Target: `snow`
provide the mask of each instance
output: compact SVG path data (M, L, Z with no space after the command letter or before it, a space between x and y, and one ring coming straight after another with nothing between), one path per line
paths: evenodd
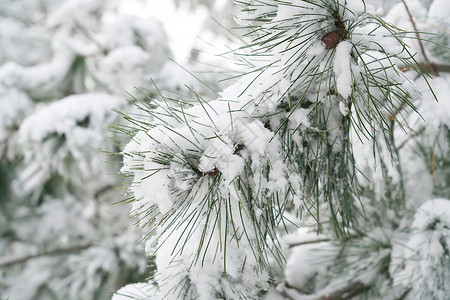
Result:
M44 59L49 59L51 52L50 46L51 44L51 40L44 28L32 26L27 26L20 21L9 18L1 18L0 23L3 29L0 32L0 44L2 48L0 55L0 62L12 61L27 66L35 65ZM5 11L5 8L1 7L0 11ZM17 47L16 45L22 45L21 47Z
M262 156L268 148L272 138L274 134L270 130L266 129L260 121L256 120L241 126L242 128L238 129L238 139L241 140L246 147L250 152L258 154Z
M330 245L326 242L322 242L320 243L310 244L294 247L289 256L284 274L289 285L303 289L308 285L308 281L314 281L317 275L326 273L328 265L324 260L324 256L329 254L326 249Z
M0 141L8 140L1 153L18 143L23 150L19 177L13 180L16 194L31 194L30 203L40 203L35 207L18 209L16 217L27 218L32 214L31 230L16 229L31 237L26 241L67 244L78 238L100 243L67 257L67 277L50 284L70 299L89 298L107 275L112 287L120 281L124 265L138 273L144 272L145 266L139 259L136 234L130 231L117 236L112 228L92 225L121 223L126 217L100 212L96 192L110 177L99 150L118 150L111 142L105 126L114 124L118 117L110 108L124 110L139 123L128 127L136 133L124 148L122 173L132 179L126 195L131 201L131 213L142 231L145 253L156 256L157 273L154 278L157 283L135 283L123 287L111 299L175 299L180 292L186 292L186 298L213 299L259 298L262 291L269 291L265 299L283 299L286 294L299 299L323 298L355 281L363 283L385 296L385 289L412 289L411 295L443 300L448 291L449 199L433 199L435 178L426 162L418 160L414 147L419 129L424 128L423 141L431 142L450 121L448 76L428 80L439 98L437 103L424 81L390 64L399 62L407 55L403 46L371 16L374 10L358 0L345 0L346 9L333 1L328 8L304 1L250 1L239 4L247 9L236 18L242 26L258 29L249 39L262 44L239 49L238 64L242 75L231 80L228 88L216 95L199 82L167 57L189 56L197 30L184 25L193 20L177 13L168 15L161 9L169 3L128 1L144 16L152 9L155 18L116 17L112 11L101 20L95 17L107 2L71 1L52 7L46 26L55 33L52 48L40 49L46 58L38 61L33 56L21 63L19 54L10 62L0 66ZM355 168L359 170L362 198L353 207L360 231L357 235L349 224L342 229L350 234L347 240L335 238L331 218L336 213L338 222L345 221L340 193L348 187L340 178L341 166L353 168L353 154L345 164L339 160L348 141L355 152ZM409 96L423 115L407 114L395 122L395 139L406 137L403 149L399 143L400 160L392 161L387 142L381 139L372 149L366 139L357 136L366 125L377 138L392 128L378 126L403 103L399 94ZM407 1L421 25L429 18L440 23L449 6L437 1ZM341 40L334 48L326 49L320 40L326 33L337 32L334 17L316 18L328 14L335 5L346 26L354 25L347 40ZM38 285L50 278L46 271L59 264L56 259L26 265L24 279L33 278ZM148 95L136 97L145 101L141 108L129 109L123 100L125 91L134 94L134 86L143 87ZM396 24L411 26L401 6L395 6L387 18ZM172 54L169 50L170 38L175 31L185 34ZM51 184L56 186L51 193L60 194L73 189L82 196L64 197L48 195L46 189ZM195 21L197 28L205 21L205 7L200 7ZM156 17L172 19L167 35ZM320 213L322 236L310 231ZM16 24L6 24L16 33L29 28ZM183 83L199 93L183 95ZM335 186L330 199L324 196L331 184ZM404 206L395 207L405 193L407 200ZM344 121L353 122L350 131L343 129ZM401 123L410 136L396 129ZM332 158L315 168L323 157ZM81 33L79 18L88 33ZM213 81L215 76L198 75ZM150 77L154 79L159 91L151 84ZM300 295L301 288L312 295ZM14 39L7 35L0 42ZM74 63L82 66L74 72ZM255 18L272 19L270 23Z
M308 109L298 108L293 113L289 119L289 127L292 128L297 129L300 125L304 126L301 128L309 128L310 126L310 121L308 117L312 109Z
M61 80L69 68L72 61L73 53L62 51L56 54L50 62L26 68L12 62L7 63L1 66L0 71L0 83L5 86L12 87L26 91L33 91L34 94L41 89L46 87L46 85L51 85L50 81Z
M32 111L34 105L27 95L19 90L12 88L4 88L0 87L0 153L4 153L4 151L9 151L7 154L12 155L11 150L14 146L15 142L15 128L26 115Z
M339 107L340 111L343 116L347 116L349 112L349 108L344 102L340 101L339 103Z
M139 47L135 46L124 46L113 50L99 62L98 69L101 75L101 81L106 84L108 88L116 94L126 97L126 93L131 93L135 94L135 88L149 87L150 83L148 79L150 75L153 65L151 64L152 60L150 54Z
M103 94L85 94L83 95L77 95L69 96L48 106L43 108L27 118L21 126L19 133L22 139L35 142L43 140L54 133L61 135L65 135L70 144L76 145L81 147L89 145L99 145L100 135L95 133L95 130L101 130L105 128L105 124L111 123L116 117L110 110L114 107L120 107L125 101L119 97ZM86 136L80 140L75 138L71 141L71 131L83 126L76 123L81 122L89 116L89 122L86 126Z
M436 131L444 124L448 127L450 127L450 112L449 97L450 89L449 84L450 80L450 76L442 73L442 76L427 80L431 86L436 96L436 99L435 97L428 88L428 84L423 80L417 81L417 88L421 94L418 106L420 110L420 116L412 116L411 121L411 125L418 130L425 125L430 131Z
M155 299L151 296L154 294L154 287L149 283L133 283L135 284L130 284L125 286L120 289L112 296L111 300L128 300L132 299L141 300L148 300Z
M65 199L51 199L39 208L38 212L42 217L38 219L39 230L35 230L32 234L33 238L37 241L54 241L57 236L67 236L72 238L82 236L89 238L94 238L94 227L84 218L80 218L85 208L84 205L72 197L68 197Z
M264 218L271 210L266 208L267 202L285 198L294 201L296 209L302 206L301 178L296 177L283 153L283 141L273 132L287 115L289 128L299 132L311 128L313 107L305 108L297 107L294 91L307 100L328 110L331 116L325 119L326 138L334 142L332 152L337 155L342 149L340 130L342 116L348 116L351 110L346 101L354 92L354 84L372 71L393 81L395 86L408 86L408 77L399 74L397 69L389 64L404 48L386 31L369 22L352 32L350 40L340 42L334 50L326 51L319 47L319 37L308 39L309 32L322 31L327 32L332 23L325 21L310 27L293 44L291 40L275 45L266 59L254 64L258 71L244 75L220 94L218 99L204 104L182 109L175 104L175 110L161 103L154 126L139 133L125 149L124 172L135 177L129 191L137 198L132 213L137 216L150 212L153 205L159 212L139 219L142 228L153 218L160 225L146 230L155 230L155 236L148 239L146 247L148 252L156 248L158 271L157 282L169 277L174 280L159 290L161 294L177 288L187 279L194 284L188 296L209 299L217 294L226 295L230 292L227 285L242 281L249 296L256 291L250 287L257 280L249 269L256 268L258 257L247 254L256 239L261 238L258 227L263 226L264 230L274 229L264 224ZM316 286L323 289L316 294L323 297L354 279L370 286L378 280L378 268L370 268L389 258L391 249L378 244L388 245L395 234L388 228L371 228L364 240L369 246L379 248L368 254L354 245L345 259L349 266L345 278L327 283L323 281ZM324 275L333 262L336 247L324 241L315 245L307 244L292 248L284 274L288 282L300 287ZM293 6L274 1L270 7L250 4L251 9L239 17L240 22L253 23L245 19L277 11L272 24L262 26L271 38L280 34L284 37L295 36L294 17L309 11L309 6ZM330 86L308 90L308 76L331 70L336 82ZM350 20L365 21L365 7L356 1L350 3L354 12L342 14ZM358 94L352 98L364 113L374 111L373 103ZM380 101L386 96L376 83L371 82L362 93L371 93ZM321 246L328 246L331 254L329 264L320 265L321 253L314 251ZM246 208L238 204L245 203L247 196L235 185L246 183L253 198ZM177 159L169 164L161 160L158 153L168 153ZM206 235L217 250L213 253L203 242ZM279 112L279 116L266 116L279 109L281 103L287 107L285 112ZM209 211L205 212L206 199L215 199ZM247 258L245 272L239 273L243 257ZM302 49L309 60L296 59ZM230 220L230 215L239 216L241 224ZM247 238L236 238L245 227ZM287 193L286 186L295 186L295 192ZM285 95L294 97L293 103L287 102ZM210 223L210 210L217 221ZM395 92L389 98L395 107ZM360 56L353 58L351 54L354 49ZM176 217L193 216L187 221ZM203 267L196 263L201 256ZM337 93L330 94L328 88L334 89ZM223 247L222 240L231 242ZM234 234L227 230L232 227ZM377 118L385 117L380 113Z
M434 0L429 8L428 13L428 20L432 22L437 22L448 21L448 17L450 14L450 4L448 1L444 0Z
M249 2L250 3L251 3L250 9L247 9L240 14L235 17L235 20L238 25L248 25L249 21L253 19L257 19L259 17L263 17L271 14L277 11L277 1L271 0L265 1L266 2L264 3L268 5L262 5L257 3ZM245 1L243 5L247 4L245 3Z
M266 300L283 300L285 299L284 296L283 296L277 292L273 290L271 290L265 295L264 295L263 299Z
M213 171L215 167L220 171L226 181L230 182L243 171L244 165L244 160L240 157L236 155L233 155L234 151L234 146L232 142L224 143L220 140L216 139L209 142L204 151L199 163L199 170L204 173L207 173Z
M188 277L195 287L193 293L201 299L209 299L218 293L230 296L237 290L248 296L256 294L259 287L266 286L267 271L257 272L259 256L251 250L259 233L256 229L264 225L264 217L273 207L261 196L280 195L287 184L281 157L279 140L259 120L252 120L247 112L232 109L242 104L220 99L205 104L183 109L183 119L178 114L179 109L174 110L164 103L160 103L161 113L154 128L139 132L125 148L124 165L122 172L133 175L134 181L130 188L136 199L132 211L143 228L153 218L158 222L170 223L169 231L162 226L155 227L156 235L147 241L146 251L151 251L154 244L158 245L157 261L160 279L171 276L175 279L169 285L162 287L159 292L163 295ZM256 185L261 192L252 193L255 202L249 202L246 195L236 187L237 184ZM216 214L220 215L221 220L212 225L203 218L197 220L199 213L207 218L217 218ZM164 163L162 153L169 153L174 157L169 164ZM177 211L184 215L196 217L187 222L179 216ZM190 242L203 240L205 235L210 237L208 244ZM203 263L191 261L201 254ZM148 214L152 206L157 208L157 214ZM257 216L257 220L250 220L250 211ZM173 253L179 254L181 259L173 259ZM273 171L267 173L269 162ZM213 202L205 207L210 198ZM223 244L224 239L231 242ZM231 96L236 90L230 91Z
M27 267L24 271L25 275L24 277L28 279L27 281L23 281L14 286L14 287L10 293L15 296L17 300L25 300L32 299L38 292L41 285L48 281L48 279L52 276L49 270L42 269L38 272L36 272L36 267L44 265L48 261L44 260Z
M96 38L101 45L107 50L118 50L124 47L138 46L150 56L150 61L146 62L141 63L146 64L149 69L157 71L166 62L171 53L168 42L168 38L165 29L160 21L153 17L146 16L142 18L138 18L134 15L124 14L106 23L105 30L97 34ZM138 58L131 56L125 60L129 60L135 64Z
M61 6L56 9L47 20L47 26L74 26L78 21L82 20L86 21L90 19L88 16L95 13L104 7L104 0L97 1L83 0L70 0L63 2Z
M449 231L450 217L450 200L446 199L433 199L426 202L418 208L414 218L413 227L413 232L408 240L404 243L399 244L395 250L396 256L390 268L394 281L394 286L407 286L411 285L411 292L423 299L446 299L450 291L450 285L448 279L450 267L448 248L450 244L450 235Z
M450 228L450 200L446 199L433 199L426 202L419 207L413 222L413 227L418 230L426 230L435 222L437 222L436 226L440 226L440 228L434 228L434 230L444 230Z
M336 87L339 94L346 100L352 93L353 87L353 81L351 67L350 54L352 50L353 46L349 41L343 41L337 44L334 60L333 69L336 79Z
M371 8L370 6L368 7L365 1L355 0L347 0L345 3L346 10L345 16L350 19L352 19L352 16L356 18L357 17L362 14L367 12L371 13Z
M128 0L120 3L119 10L122 14L138 16L142 18L146 18L150 17L164 23L164 28L167 33L167 37L163 40L155 39L155 46L162 42L168 44L173 53L175 60L181 62L185 62L190 55L191 48L193 49L198 36L202 34L204 24L208 20L209 16L208 12L204 6L196 6L195 9L188 9L185 5L181 5L183 9L176 10L173 1L166 1L162 2L157 0L138 1L134 0ZM120 35L115 36L120 38Z
M124 105L124 100L118 97L109 94L88 94L72 95L44 107L29 116L22 122L18 134L18 145L27 145L24 150L25 167L22 171L16 184L17 191L21 193L28 193L34 190L42 183L55 173L67 179L72 178L77 182L87 178L91 172L100 172L105 169L101 155L98 151L102 150L104 139L104 132L107 128L107 124L113 125L118 116L110 109L114 107L119 108ZM67 160L72 158L78 163L73 165L66 164ZM74 171L77 175L76 179L72 177ZM95 151L95 156L89 151Z

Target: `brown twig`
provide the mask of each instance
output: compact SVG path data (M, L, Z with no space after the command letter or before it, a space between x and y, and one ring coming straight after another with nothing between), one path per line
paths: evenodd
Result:
M438 73L450 73L450 65L434 64L434 62L431 66L436 69ZM427 70L429 69L425 68L426 71L429 71Z
M402 0L402 2L404 5L411 22L417 38L418 40L421 51L426 62L429 67L430 71L432 75L437 76L439 75L437 70L433 63L430 62L427 56L418 30L414 20L408 6L405 1L406 0Z
M450 73L450 65L436 64L433 63L432 65L435 70L437 70L438 73ZM426 64L420 63L419 64L420 68L428 72L430 72L432 71L430 66ZM408 66L399 66L400 71L404 72L408 71L412 69L412 67Z
M4 268L12 266L16 264L24 263L32 259L44 256L52 256L65 255L69 254L90 248L90 247L94 245L91 243L87 243L89 244L79 245L73 246L65 248L61 248L46 252L44 252L36 254L13 258L7 258L0 261L0 268Z
M115 185L111 184L109 184L101 188L95 192L94 197L95 199L99 199L100 196L105 193L114 188L115 188Z
M396 123L400 124L401 126L406 128L413 132L414 134L418 134L418 132L406 124L403 123L399 121L398 120L396 117L388 113L385 113L386 117L393 122ZM405 106L404 101L398 110L397 108L395 115L399 113L401 109Z
M108 50L95 38L94 37L88 30L87 28L82 25L82 22L78 22L78 20L75 20L75 24L83 35L89 40L94 43L103 54L106 55L108 54Z
M401 144L396 147L396 151L397 151L403 148L408 142L410 140L415 137L420 135L421 134L425 131L425 127L421 127L419 130L415 131L413 131L413 134L408 136Z
M358 281L351 283L348 285L325 296L320 297L319 300L343 300L350 299L368 290L370 288L369 287L362 283Z
M44 282L39 285L34 294L30 299L33 300L37 300L41 299L42 296L44 292L47 287L47 282Z
M410 288L406 290L400 297L400 298L397 299L399 300L404 300L407 296L411 290L413 288Z
M305 289L293 286L288 282L286 281L284 284L286 288L293 289L298 291L302 293L303 294L309 295L313 294L313 292L306 290Z
M434 183L436 178L435 173L435 168L436 154L435 156L436 148L437 144L440 133L440 127L439 130L436 136L435 137L433 144L432 151L431 171L433 181Z
M347 300L352 298L368 290L370 287L359 281L358 281L347 284L348 285L322 296L317 295L317 298L311 298L317 300ZM311 292L305 293L299 289L291 286L288 286L285 282L285 287L297 291L302 293L300 294L313 295ZM292 299L284 288L282 292L281 290L282 295L289 299Z
M289 244L289 248L295 247L298 246L302 246L302 245L318 243L323 242L327 242L332 241L328 238L324 238L322 239L318 239L314 240L306 241L295 243Z

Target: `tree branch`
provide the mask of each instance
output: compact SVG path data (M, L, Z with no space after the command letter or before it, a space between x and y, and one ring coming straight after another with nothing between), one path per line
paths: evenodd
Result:
M324 239L320 239L305 241L296 243L288 244L289 248L294 248L292 247L300 246L308 244L313 244L315 243L328 242L332 240L328 238L322 238Z
M112 184L109 184L105 186L96 191L94 195L94 198L97 199L103 194L116 187L116 186Z
M408 135L406 139L396 147L396 151L398 151L404 147L408 142L409 141L413 138L420 135L421 134L425 131L425 127L421 127L419 130L415 131L410 135Z
M435 64L433 63L432 62L431 67L438 71L436 72L445 73L450 73L450 65ZM425 69L427 71L431 71L426 66Z
M411 290L413 288L408 288L401 296L401 297L397 299L399 300L404 300L407 296Z
M402 2L404 5L411 22L417 38L418 40L421 51L426 62L429 67L430 71L431 74L437 76L439 75L437 70L433 63L430 62L425 52L425 50L421 39L417 28L414 20L411 14L408 6L405 1L406 0L402 0Z
M313 294L312 292L298 287L293 286L288 282L286 281L284 284L285 287L291 289L297 290L297 291L302 293L303 294L309 295Z
M358 281L351 283L348 285L325 296L320 297L318 300L343 300L350 299L368 290L370 288L369 287L362 283Z
M61 248L46 252L44 252L32 255L28 255L20 257L12 258L6 258L1 260L0 263L0 268L5 268L18 264L24 263L32 259L44 256L51 256L66 255L83 250L90 248L94 244L92 243L88 243L83 245L78 245L65 248Z
M347 300L361 294L369 289L370 287L366 285L359 281L354 282L350 283L342 288L331 292L323 296L317 295L317 298L310 298L317 300ZM302 293L308 295L314 295L311 293L304 293L299 289L295 287L289 286L291 285L285 283L285 287ZM289 295L285 290L281 292L284 295ZM290 296L289 299L293 299Z
M442 127L440 125L438 132L435 137L433 143L432 152L431 171L433 182L437 181L436 180L435 170L436 154L436 148L440 133Z

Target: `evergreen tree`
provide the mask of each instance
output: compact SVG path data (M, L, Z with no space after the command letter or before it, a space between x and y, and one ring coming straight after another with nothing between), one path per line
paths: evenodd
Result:
M417 33L417 25L429 28L444 17L450 6L442 1L403 1L392 6L391 12L382 18L368 2L356 0L236 0L242 11L236 19L245 44L233 52L235 59L245 70L214 99L205 98L190 87L185 95L171 96L161 93L158 98L135 104L144 116L125 115L132 123L117 128L133 137L123 150L123 172L131 177L127 201L133 205L131 213L143 233L147 254L156 262L149 282L130 285L118 291L114 299L447 299L450 294L450 209L448 172L450 136L450 106L446 100L449 89L449 77L438 73L447 59L448 34L443 29L426 44ZM405 25L400 16L404 16L412 30L402 30L395 25Z
M0 280L0 299L20 300L53 299L110 299L113 293L125 284L144 280L148 275L148 260L140 243L140 232L131 225L128 206L112 205L121 196L123 183L119 175L120 159L106 153L117 153L128 140L107 128L117 123L120 117L112 108L129 113L139 113L125 98L145 101L144 91L156 97L158 93L149 77L158 83L158 89L176 89L190 79L190 75L169 59L171 55L166 34L160 23L154 18L143 19L123 14L118 8L124 1L56 0L5 0L0 3ZM169 75L177 78L165 80Z

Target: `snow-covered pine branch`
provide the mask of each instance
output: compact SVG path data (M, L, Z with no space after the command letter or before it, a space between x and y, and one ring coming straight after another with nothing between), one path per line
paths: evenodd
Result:
M428 101L436 101L436 95L429 88L431 79L423 71L406 41L410 34L385 21L377 15L374 8L358 0L308 1L307 0L237 1L243 12L236 18L247 44L234 51L236 59L247 67L217 99L185 98L154 100L142 109L152 121L146 123L126 117L139 125L139 130L124 150L124 173L134 178L129 188L132 213L139 221L148 254L156 257L157 272L149 299L258 299L270 289L270 282L279 287L267 294L267 299L315 299L398 296L407 297L412 281L399 287L389 272L394 246L398 237L404 234L417 205L408 202L396 140L398 133L413 130L407 123L416 114L417 82L421 82L420 91L428 90ZM304 242L301 236L318 234L317 243ZM378 165L376 173L363 168ZM381 177L374 182L369 181L381 171Z

